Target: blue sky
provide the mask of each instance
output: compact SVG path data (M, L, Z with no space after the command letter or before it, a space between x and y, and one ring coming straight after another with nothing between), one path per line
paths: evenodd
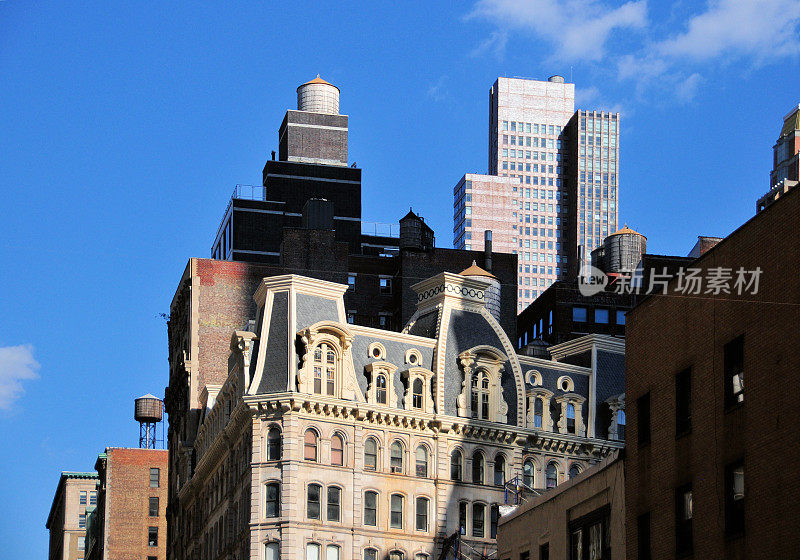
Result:
M46 517L60 470L90 470L104 446L136 446L138 433L132 418L133 397L149 392L161 395L168 379L165 313L189 256L206 257L234 184L259 184L263 163L277 146L277 128L285 110L296 104L295 87L318 73L341 88L341 111L350 115L350 156L363 170L364 219L394 222L412 206L435 228L440 246L452 245L452 187L464 172L486 172L488 89L498 75L540 78L559 73L575 81L580 107L621 111L620 219L648 236L649 252L686 254L698 235L725 235L754 214L756 198L767 191L772 149L784 115L800 101L800 1L631 2L486 0L478 3L395 3L365 11L355 3L169 3L67 2L40 3L0 0L0 182L3 234L0 238L0 445L0 500L16 522L1 524L5 555L10 558L43 558L47 551Z

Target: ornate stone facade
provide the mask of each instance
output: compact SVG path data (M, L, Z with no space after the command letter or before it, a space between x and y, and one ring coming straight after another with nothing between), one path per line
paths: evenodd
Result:
M592 336L559 350L559 361L517 356L506 334L484 305L484 281L445 272L415 285L418 309L402 333L347 324L343 296L348 286L292 275L265 278L255 294L257 308L254 325L246 331L232 331L227 379L218 388L209 386L201 392L204 408L194 444L193 470L177 491L174 534L180 542L171 555L194 560L357 559L431 559L439 555L444 538L462 532L462 552L476 555L493 552L500 506L563 481L623 445L598 436L597 401L624 390L623 372L600 354L623 355L624 345L617 340Z

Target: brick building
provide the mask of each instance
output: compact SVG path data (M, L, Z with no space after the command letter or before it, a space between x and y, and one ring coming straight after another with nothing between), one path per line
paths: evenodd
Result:
M689 558L717 559L796 558L800 549L800 486L797 475L800 453L794 411L797 406L797 375L800 365L800 285L796 279L800 257L800 189L790 190L693 262L705 279L731 275L727 290L715 293L717 281L706 280L697 294L681 289L689 286L686 276L673 279L666 295L649 296L627 315L626 397L629 403L626 461L627 559ZM749 285L736 284L739 269L760 272L757 293L753 293L753 274L744 277Z
M193 259L183 281L191 280L192 289L179 289L170 320L172 372L168 394L170 466L169 558L203 559L348 558L428 559L439 553L446 536L460 532L467 547L492 552L500 509L506 498L506 483L514 480L528 492L554 487L622 446L617 427L600 409L623 391L624 344L598 336L554 347L550 360L516 355L510 339L486 305L488 280L473 267L464 276L442 272L413 286L416 309L402 332L348 324L345 298L349 285L293 275L266 276L249 264Z
M168 461L167 450L108 447L98 458L95 467L98 473L98 506L90 513L86 535L86 560L114 560L118 559L165 560L167 523L165 514L167 503Z
M93 508L97 502L97 495L96 486L98 478L97 474L92 472L65 472L61 473L46 524L49 534L49 560L83 560L85 552L85 538L87 519L87 509Z

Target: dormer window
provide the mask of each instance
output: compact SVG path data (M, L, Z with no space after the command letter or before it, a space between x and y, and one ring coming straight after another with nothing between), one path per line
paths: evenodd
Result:
M313 367L314 379L314 394L335 395L336 365L336 353L330 344L322 343L316 347L314 354L314 363Z
M485 420L489 420L489 405L490 391L488 374L484 371L482 371L472 377L471 403L472 417Z
M386 376L383 374L378 374L376 377L376 401L380 404L387 404L387 391Z
M416 378L413 383L412 406L416 409L423 409L423 396L424 384L421 378Z
M508 359L501 353L490 346L479 346L459 354L459 361L464 373L462 385L462 391L457 400L459 416L498 422L507 422L508 406L503 397L503 389L501 383L503 364Z
M365 368L369 379L369 383L366 396L368 402L382 405L397 406L397 397L394 388L394 374L397 367L388 362L382 361L376 361L368 364Z
M321 321L298 332L299 342L303 348L301 365L298 369L296 381L298 391L310 394L323 395L350 400L357 400L361 394L358 388L352 364L351 352L353 336L347 325L329 321Z

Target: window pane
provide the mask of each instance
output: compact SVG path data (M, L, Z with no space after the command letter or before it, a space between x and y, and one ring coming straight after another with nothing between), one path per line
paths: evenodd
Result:
M451 455L451 479L457 481L462 480L462 456L459 450L455 450Z
M472 535L475 537L484 537L484 524L485 508L483 504L473 504L473 528Z
M377 493L372 491L367 491L365 494L365 501L364 524L370 526L377 526Z
M344 454L343 449L344 445L341 437L337 435L334 435L331 441L331 463L334 465L343 465Z
M372 548L368 548L364 550L364 560L377 560L377 550Z
M390 501L391 508L390 527L395 528L402 528L403 524L403 497L400 495L392 495Z
M280 560L280 552L279 543L275 542L271 542L265 544L265 560Z
M320 560L320 545L313 543L309 543L307 546L307 560Z
M149 497L149 516L153 517L157 517L159 514L159 497Z
M416 501L416 529L419 531L428 531L428 508L429 500L423 497L419 497Z
M326 551L326 560L339 560L340 552L340 547L333 545L328 545Z
M150 487L155 488L159 488L160 468L150 468Z
M366 440L365 449L365 469L375 471L377 467L377 443L374 439L370 438Z
M339 522L340 520L340 505L341 489L337 487L328 487L327 496L327 517L328 521Z
M427 477L427 451L425 447L419 446L416 451L416 477Z
M275 427L271 427L268 433L267 460L279 460L281 457L281 434L279 429Z
M317 461L317 440L316 433L312 430L306 430L304 438L304 459L310 461Z
M391 471L397 473L402 472L403 462L403 449L401 443L394 441L391 446L391 455L390 459L391 463Z
M321 485L312 484L308 486L307 509L307 516L311 519L320 519L320 497Z

